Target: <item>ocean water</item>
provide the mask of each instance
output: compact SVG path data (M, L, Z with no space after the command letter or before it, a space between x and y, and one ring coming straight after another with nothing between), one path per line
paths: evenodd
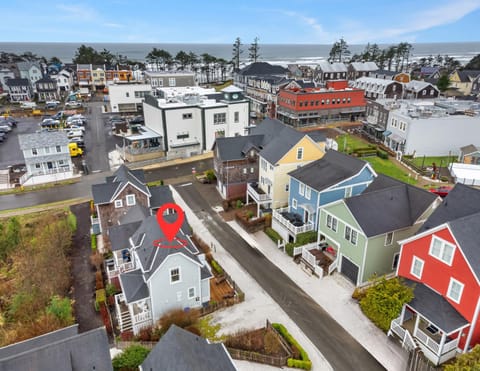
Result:
M146 56L154 47L166 50L174 56L181 50L188 52L192 51L198 55L205 53L228 60L232 60L232 44L177 44L169 43L159 44L137 43L86 43L84 45L91 46L98 51L106 49L112 53L126 56L130 59L144 62ZM260 44L260 60L277 64L300 63L313 63L317 61L327 59L332 45L298 44ZM460 42L450 43L413 43L412 57L413 60L432 55L448 55L455 58L464 64L480 52L480 42ZM0 42L0 51L21 54L27 51L48 58L55 56L64 62L70 62L81 43L60 43L50 42L38 43L26 42L22 43ZM350 45L349 48L352 54L359 53L364 50L365 45ZM243 45L242 61L248 60L248 45ZM379 44L380 48L388 47L388 44Z

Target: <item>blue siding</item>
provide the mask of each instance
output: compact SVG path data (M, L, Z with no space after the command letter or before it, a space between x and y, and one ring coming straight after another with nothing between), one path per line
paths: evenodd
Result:
M311 191L311 196L309 200L303 196L299 194L299 186L300 182L294 178L290 177L289 196L289 206L291 212L295 212L301 215L303 221L306 222L304 219L304 208L299 205L310 205L315 212L312 216L312 221L315 222L316 220L316 209L318 196L318 192L313 189ZM297 201L297 209L293 209L292 204L293 204L292 200L294 197Z

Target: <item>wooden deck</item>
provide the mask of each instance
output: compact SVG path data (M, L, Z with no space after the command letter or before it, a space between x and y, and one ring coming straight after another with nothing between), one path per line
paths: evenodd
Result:
M233 289L227 281L225 280L219 283L215 283L217 282L215 278L214 278L210 280L210 295L211 301L216 301L217 303L223 300L225 295L229 295L235 292L234 291Z
M328 273L328 267L332 264L333 260L323 252L321 250L317 249L313 249L308 251L316 257L317 262L318 260L317 265L323 268L324 274L327 275Z

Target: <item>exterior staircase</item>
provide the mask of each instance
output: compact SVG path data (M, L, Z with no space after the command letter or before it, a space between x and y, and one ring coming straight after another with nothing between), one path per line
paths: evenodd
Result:
M127 311L129 310L121 312L121 313L119 321L120 328L120 332L132 331L132 327L133 328L131 319L129 311Z

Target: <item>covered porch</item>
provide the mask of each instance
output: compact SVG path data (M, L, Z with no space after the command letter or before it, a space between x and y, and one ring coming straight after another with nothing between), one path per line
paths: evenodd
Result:
M300 214L291 210L290 207L286 207L273 210L272 221L272 228L280 234L285 241L292 242L296 242L296 237L298 234L314 230L314 225L311 219L311 215L313 215L313 210L309 209L304 209L305 211L303 216Z
M254 182L250 182L252 183L247 183L246 202L248 205L252 199L257 205L257 215L260 216L261 214L260 209L261 207L265 208L269 208L272 202L272 199L269 194L265 193L265 191L259 187L258 183Z
M405 304L399 317L392 321L388 335L395 334L402 342L403 347L408 350L412 350L419 347L427 358L436 365L443 363L456 356L457 351L462 351L458 348L462 338L467 335L469 324L445 299L426 286L420 283L406 280L408 285L414 284L414 298L410 303Z

